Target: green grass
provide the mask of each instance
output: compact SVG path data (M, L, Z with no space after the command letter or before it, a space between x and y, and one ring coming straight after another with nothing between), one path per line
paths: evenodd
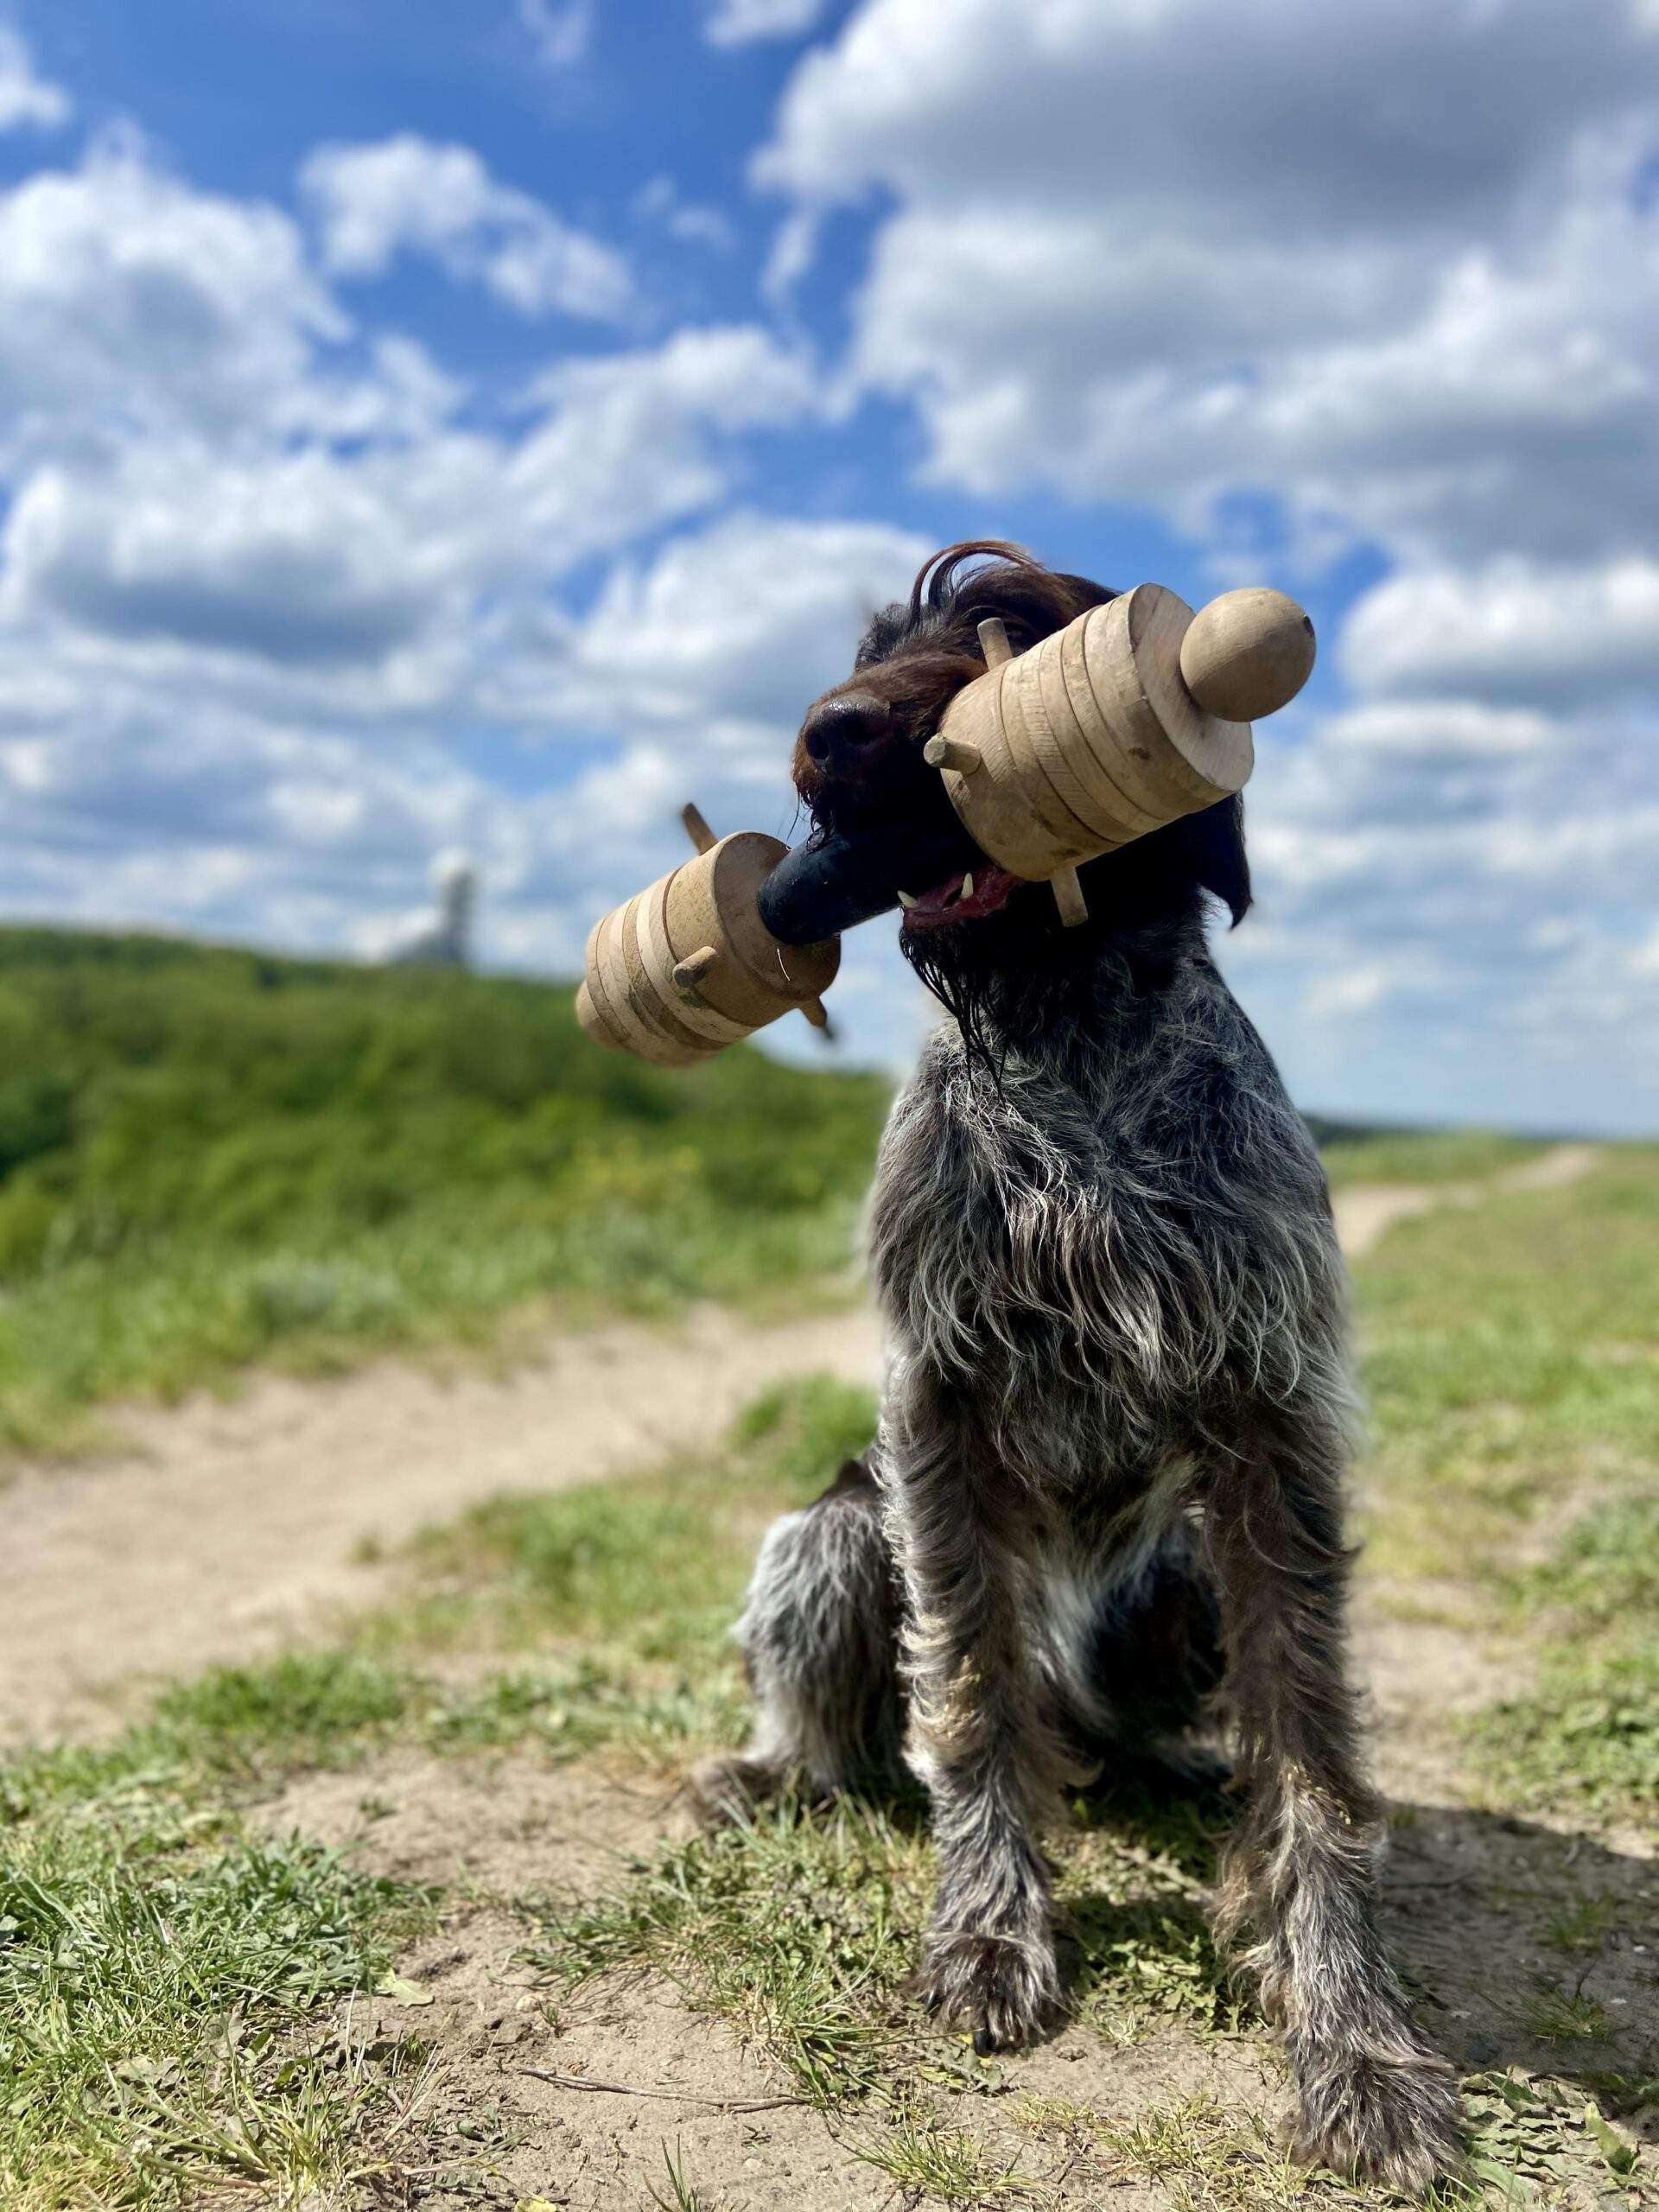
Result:
M256 1359L332 1366L375 1349L490 1340L505 1315L538 1302L663 1313L697 1295L753 1299L821 1279L844 1262L887 1094L880 1079L791 1069L741 1047L696 1072L665 1072L594 1047L576 1029L570 989L526 982L306 962L161 940L7 929L0 943L0 1447L43 1449L86 1435L89 1410L122 1393L175 1394Z
M674 1984L691 2007L723 2019L766 2048L798 2094L824 2108L887 2095L902 2061L920 2067L920 2080L995 2080L996 2069L958 2055L921 2022L907 1991L931 1884L932 1855L919 1802L887 1808L849 1802L817 1815L788 1805L742 1827L677 1844L601 1898L553 1900L530 1957L558 1988L569 1992L616 1971L647 1969ZM1216 1839L1194 1810L1125 1799L1103 1812L1079 1802L1057 1889L1058 1913L1073 1958L1078 2017L1109 2044L1125 2048L1175 2021L1205 2030L1236 2025L1239 2012L1209 1941L1203 1904Z
M920 2200L952 2205L999 2206L1030 2195L1015 2164L1003 2160L979 2138L965 2130L906 2113L889 2126L874 2130L853 2145L861 2159L894 2181L906 2202Z
M1471 1723L1471 1738L1497 1804L1628 1816L1659 1792L1659 1154L1649 1147L1617 1147L1582 1181L1556 1190L1492 1198L1475 1211L1426 1216L1399 1226L1359 1276L1360 1308L1375 1444L1365 1478L1369 1567L1402 1611L1440 1611L1513 1647L1518 1688Z
M1338 1125L1315 1124L1327 1173L1333 1186L1376 1182L1433 1185L1478 1180L1524 1163L1545 1148L1540 1142L1485 1129L1414 1130L1348 1134Z
M1577 1989L1566 1989L1541 1979L1526 2012L1526 2025L1541 2041L1567 2044L1605 2040L1610 2032L1608 2017L1600 2004Z
M683 2155L677 2148L671 2153L664 2141L664 2159L666 2178L666 2192L653 2185L650 2190L651 2202L664 2212L714 2212L713 2202L687 2178Z
M1400 1224L1360 1273L1359 1305L1373 1439L1367 1486L1388 1503L1369 1526L1374 1566L1411 1573L1503 1567L1529 1526L1559 1514L1564 1502L1593 1491L1641 1492L1659 1453L1659 1153L1632 1147L1612 1152L1585 1179L1558 1190L1492 1198L1473 1212L1450 1210Z
M1484 1770L1504 1801L1529 1809L1577 1806L1614 1816L1640 1814L1659 1802L1659 1497L1641 1493L1612 1497L1573 1520L1547 1560L1502 1578L1501 1586L1517 1620L1528 1629L1535 1664L1525 1693L1499 1700L1474 1718L1471 1732Z
M1648 1821L1659 1798L1659 1639L1648 1624L1633 1649L1606 1656L1583 1650L1569 1637L1550 1640L1542 1651L1535 1680L1523 1694L1504 1700L1473 1717L1469 1736L1497 1800L1529 1810L1580 1810Z
M0 1775L0 2196L11 2212L82 2204L179 2206L216 2187L258 2185L286 2202L372 2171L419 2064L419 2053L399 2047L374 2061L329 2023L342 1996L374 1989L430 1908L423 1893L366 1874L315 1843L254 1835L187 1764L156 1764L143 1738L93 1758L70 1753Z
M721 1448L674 1462L623 1484L597 1484L553 1494L500 1497L418 1538L409 1553L410 1597L380 1621L377 1632L395 1645L429 1649L486 1641L494 1649L523 1649L553 1640L579 1640L588 1656L676 1662L681 1669L702 1670L722 1652L760 1535L776 1512L813 1497L843 1459L865 1449L874 1430L875 1404L869 1392L823 1376L766 1391L747 1407Z
M1151 2179L1163 2183L1171 2203L1181 2212L1274 2212L1309 2201L1363 2202L1358 2193L1342 2188L1331 2176L1311 2173L1293 2162L1266 2119L1224 2106L1211 2095L1202 2094L1153 2107L1125 2122L1096 2122L1092 2132L1120 2178Z
M1534 1563L1514 1578L1510 1586L1516 1602L1529 1613L1562 1610L1577 1624L1606 1629L1632 1617L1659 1620L1659 1491L1612 1497L1585 1511L1573 1521L1546 1563Z

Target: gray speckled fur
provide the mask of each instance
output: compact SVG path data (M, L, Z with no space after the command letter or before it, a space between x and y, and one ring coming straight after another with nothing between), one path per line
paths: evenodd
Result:
M1381 1838L1346 1673L1342 1489L1352 1434L1344 1276L1319 1158L1263 1046L1210 960L1197 893L1021 960L975 951L977 1051L952 1021L930 1043L884 1134L869 1218L870 1264L886 1325L889 1369L876 1446L818 1504L779 1524L760 1556L741 1630L761 1719L747 1759L712 1763L699 1781L709 1810L729 1808L801 1773L820 1794L842 1786L898 1739L931 1797L940 1877L918 1979L924 2001L993 2048L1041 2035L1061 2005L1043 1840L1062 1782L1133 1752L1181 1763L1216 1670L1215 1623L1226 1666L1218 1710L1232 1730L1243 1807L1224 1860L1217 1924L1258 1974L1265 2010L1282 2031L1300 2093L1299 2145L1339 2168L1419 2191L1458 2164L1459 2107L1452 2075L1417 2031L1377 1932L1374 1895Z

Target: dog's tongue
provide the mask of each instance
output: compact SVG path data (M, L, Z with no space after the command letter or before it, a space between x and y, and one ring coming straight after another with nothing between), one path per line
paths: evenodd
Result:
M900 896L906 929L924 930L983 918L1001 909L1020 880L1006 870L986 861L971 870L951 877L928 893L912 899Z

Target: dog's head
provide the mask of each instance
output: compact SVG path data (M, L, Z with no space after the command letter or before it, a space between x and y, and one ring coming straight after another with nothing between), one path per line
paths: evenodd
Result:
M977 540L947 548L924 565L908 598L876 614L859 647L851 676L816 701L805 715L794 753L793 779L818 830L854 839L902 821L915 825L920 846L932 830L948 830L952 813L940 774L922 756L955 692L985 672L976 625L998 616L1018 653L1115 594L1089 579L1046 569L1015 545ZM1206 892L1225 904L1236 925L1251 901L1240 802L1236 798L1177 821L1085 866L1079 872L1090 913L1087 925L1064 930L1047 886L1024 882L994 866L973 869L967 896L961 874L942 883L908 884L901 941L912 966L956 1009L996 974L1031 973L1039 964L1093 959L1104 936L1198 910Z

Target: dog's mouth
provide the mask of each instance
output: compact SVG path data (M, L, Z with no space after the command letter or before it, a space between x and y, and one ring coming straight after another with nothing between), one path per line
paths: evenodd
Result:
M988 862L951 877L925 895L916 896L901 891L899 895L902 913L902 928L908 932L925 932L988 917L1001 910L1022 880L1007 870Z

